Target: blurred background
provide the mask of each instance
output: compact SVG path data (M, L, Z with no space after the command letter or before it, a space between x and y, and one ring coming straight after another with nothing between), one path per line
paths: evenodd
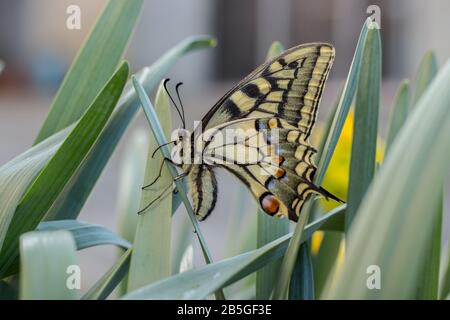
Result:
M184 0L146 0L143 12L126 56L134 71L150 64L169 48L188 36L196 34L211 34L218 38L218 46L213 49L195 53L181 60L168 75L175 81L183 81L182 97L188 114L188 123L198 120L230 87L263 61L271 41L278 40L288 47L307 42L324 41L332 43L336 48L336 60L321 104L320 119L325 119L335 99L340 85L347 74L359 33L365 19L373 14L367 12L368 6L375 5L379 7L383 52L383 80L380 125L383 135L391 101L401 78L413 78L421 58L428 49L434 49L441 65L450 57L450 42L446 40L446 30L450 30L450 2L445 0L422 1L418 0L379 1L347 0L246 0ZM0 164L7 162L30 146L44 118L59 84L76 53L104 5L105 0L1 0L0 5L0 60L4 60L5 68L0 78ZM116 204L120 162L131 133L138 127L147 128L146 123L139 118L128 131L105 170L81 215L82 220L105 225L115 231L117 223ZM219 200L216 212L202 225L215 258L222 258L223 238L220 233L226 223L226 204L235 201L235 179L224 173L219 173ZM82 279L90 283L99 277L117 257L114 248L96 248L84 251L81 256L82 262L93 269ZM74 4L81 8L81 30L66 29L67 7ZM174 113L175 126L179 123Z

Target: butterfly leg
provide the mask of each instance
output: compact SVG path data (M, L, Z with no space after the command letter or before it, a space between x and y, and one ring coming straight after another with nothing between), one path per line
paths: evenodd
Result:
M163 192L159 195L153 200L144 208L138 212L139 215L143 213L145 211L154 203L161 198L162 198L169 188L170 187L173 185L171 184L164 188ZM182 173L174 178L173 180L176 181L187 176L187 173ZM174 194L178 193L178 189L174 187L173 192Z
M147 205L142 209L139 212L138 210L138 215L140 215L146 211L149 208L157 201L166 196L167 196L167 191L170 190L171 190L172 184L171 182L171 184L164 188L162 192L154 199Z
M161 163L157 177L149 184L145 186L142 187L142 190L146 190L150 187L154 185L161 176L162 175L162 171L165 161L167 161L173 165L176 165L172 160L168 158L164 158L162 162Z

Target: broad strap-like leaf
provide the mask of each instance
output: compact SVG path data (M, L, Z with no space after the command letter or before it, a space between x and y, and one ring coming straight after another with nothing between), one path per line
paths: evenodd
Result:
M125 61L118 69L94 100L89 108L64 141L50 160L36 178L26 192L19 203L9 225L0 254L2 263L0 267L0 275L8 274L17 257L17 250L18 240L21 234L35 229L79 166L91 149L109 118L122 92L128 76L128 65Z
M20 252L21 262L20 285L20 299L66 300L78 298L81 287L81 270L77 262L75 242L71 234L67 231L58 231L30 232L22 235L20 239Z
M292 232L258 249L230 258L220 261L186 272L176 275L153 284L134 291L125 296L124 299L204 299L217 290L237 281L252 273L283 255L285 251L292 234ZM335 216L342 214L344 208L341 206L333 210L321 218L308 225L305 229L301 241L302 243L309 238L314 231L318 230L323 223Z
M120 0L109 0L106 6L75 59L67 73L55 97L49 112L36 139L35 144L70 125L81 118L105 83L111 77L118 65L126 48L142 7L143 0L124 1Z
M39 231L50 231L65 230L71 232L76 244L77 250L81 250L87 248L100 245L115 245L124 249L128 249L131 248L131 244L127 241L103 226L81 222L77 220L61 220L57 221L44 221L39 224L36 230Z

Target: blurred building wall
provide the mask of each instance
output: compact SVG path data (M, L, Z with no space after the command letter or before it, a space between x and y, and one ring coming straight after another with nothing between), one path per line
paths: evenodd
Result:
M195 35L203 35L207 34L214 35L213 27L214 23L212 15L212 10L217 1L205 0L145 0L144 8L133 39L130 45L130 49L128 55L135 69L148 65L154 61L170 48L186 38ZM212 65L213 54L216 49L200 52L184 57L170 72L169 76L179 81L188 81L192 83L204 82L209 80L213 76L214 72ZM185 78L188 74L189 78Z
M2 0L0 3L0 42L0 55L4 55L12 63L21 62L23 65L32 60L35 55L43 51L49 51L54 52L66 57L70 61L73 57L84 39L90 27L95 20L99 11L106 1L104 0L60 0L56 1L52 0ZM72 4L78 4L82 9L82 29L70 31L66 28L66 8Z
M450 1L446 0L433 0L429 1L413 0L400 0L389 2L382 12L393 21L393 27L390 31L390 38L392 45L392 49L389 53L388 59L392 62L392 67L397 74L411 74L411 69L417 67L418 62L427 50L432 49L436 51L440 66L450 57L450 42L447 37L450 31Z
M385 76L395 78L412 77L421 57L428 48L435 49L441 62L445 61L450 55L450 42L444 39L450 27L450 0L399 0L395 1L365 0L317 0L313 1L299 0L183 0L146 0L141 18L127 56L135 69L151 63L170 47L186 37L195 34L215 34L219 40L219 45L216 49L189 56L178 64L171 73L174 78L186 81L188 76L191 82L199 85L212 80L233 79L241 77L264 60L266 50L273 40L279 40L287 47L310 41L330 41L337 47L337 58L331 77L345 77L362 23L369 16L366 12L367 6L374 4L380 6L383 47L383 70ZM40 55L59 56L59 62L67 67L107 0L1 0L0 5L0 57L5 60L9 69L21 69L25 73ZM67 5L78 4L82 11L82 30L69 31L65 26Z

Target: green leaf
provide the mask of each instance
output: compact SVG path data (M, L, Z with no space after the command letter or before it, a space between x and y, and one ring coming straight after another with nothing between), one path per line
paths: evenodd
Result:
M386 141L386 149L385 153L388 153L395 138L402 127L406 121L408 115L409 101L409 81L405 79L401 83L398 89L392 106L390 112L387 138Z
M70 181L66 188L54 204L46 217L47 220L53 220L76 219L100 175L129 124L136 114L140 107L140 104L132 84L130 80L125 87L124 92L113 115L87 157L83 162L75 175ZM184 55L195 50L210 47L215 45L215 39L208 36L194 36L186 39L175 46L167 52L151 66L143 69L135 76L144 87L148 91L152 90L175 62Z
M172 215L175 214L176 210L178 209L181 204L182 200L178 192L177 193L175 189L172 193Z
M363 50L358 82L358 87L356 92L353 137L351 153L350 170L348 193L348 204L346 216L346 231L349 230L358 208L372 180L375 172L376 152L381 80L381 42L378 28L374 27L369 29Z
M224 257L232 257L250 251L257 249L257 232L258 228L257 217L255 214L258 204L253 201L248 201L249 197L248 190L243 190L247 187L239 184L239 188L236 187L237 197L233 204L234 209L229 211L234 215L235 222L229 224L225 244L225 252ZM250 299L252 300L256 298L256 289L257 275L254 273L241 280L236 282L224 289L225 293L234 299ZM251 214L244 214L249 211ZM275 262L269 264L277 263Z
M440 289L439 298L442 299L449 299L450 295L450 248L448 240L447 243L447 254L445 255L445 259L443 264L443 268L442 277L440 280L440 286L439 284Z
M289 288L289 300L313 300L315 297L315 284L313 270L312 259L308 242L304 242L301 246L296 262L292 276Z
M2 244L10 223L19 201L30 184L48 161L58 149L63 141L73 128L68 128L56 134L30 149L4 165L0 169L0 203L3 203L0 207L0 249Z
M188 271L194 269L194 250L192 244L191 244L189 245L188 245L182 256L178 272L180 273Z
M318 254L316 256L312 255L311 257L313 270L312 274L314 275L314 295L309 296L319 297L322 291L322 289L334 264L339 249L341 237L345 227L345 210L343 213L328 220L321 226L321 230L324 231L323 236ZM342 85L338 94L337 99L327 120L324 126L324 134L317 152L319 156L323 153L323 149L327 138L330 134L333 120L338 108L343 92L344 86ZM322 215L320 204L316 201L312 207L313 218ZM298 264L294 268L293 275L291 280L290 289L291 299L296 297L291 295L296 285L293 281L297 278L296 273ZM303 290L301 286L297 291L303 293L303 298L307 296L308 292L312 292L312 290ZM305 270L308 271L309 264L305 264ZM297 282L297 286L302 285ZM337 232L328 232L330 231L339 231ZM301 298L302 296L297 296L297 298ZM346 208L345 204L344 211ZM311 287L306 287L307 289Z
M436 220L433 225L429 239L427 241L424 257L422 261L422 270L419 272L417 282L418 282L416 299L427 300L437 300L439 296L439 281L441 257L441 241L442 231L443 207L443 191L441 191L441 196L437 203L435 210Z
M317 172L314 181L316 185L321 185L325 174L333 154L355 94L361 61L362 52L367 37L367 33L372 22L368 17L361 31L350 69L333 122L330 129L330 133L327 137L320 159ZM275 299L284 299L287 297L289 285L299 251L301 235L306 224L309 218L309 214L311 207L311 202L307 202L305 206L296 227L285 256L284 255L279 279L276 285L273 297Z
M318 264L312 255L311 250L311 240L306 243L302 244L295 264L289 287L289 299L298 300L310 300L315 299L322 285L320 281L324 281L325 276L323 270L318 270ZM332 108L332 111L323 126L323 135L318 150L319 158L322 154L327 138L330 134L333 121L339 106L343 93L344 86L342 85L339 91L337 98ZM320 228L326 230L336 230L343 231L345 223L345 213L329 220ZM317 217L322 214L319 202L314 202L310 209L313 217ZM328 231L324 237L327 238Z
M328 220L322 225L320 229L323 231L333 231L342 232L344 231L345 223L345 218L347 205L345 203L343 206L342 204L343 211L341 215L338 215Z
M113 74L124 52L141 10L143 0L126 1L118 0L110 0L98 20L76 57L65 77L55 97L47 117L36 139L35 144L39 142L80 119L104 85Z
M0 283L0 300L17 300L18 298L18 287L16 284L6 280L1 280Z
M289 233L289 221L286 219L279 219L269 216L258 207L257 212L257 247L259 248ZM261 300L270 298L276 280L280 271L281 260L271 263L257 271L256 278L256 299Z
M450 82L450 61L445 66L428 88L394 141L389 155L379 170L359 209L355 220L348 236L347 257L346 261L325 297L333 299L346 299L350 298L409 299L415 296L422 264L432 233L434 224L438 218L438 211L434 210L441 199L443 182L446 177L443 173L449 170L450 145L447 140L450 135L450 92L447 87ZM371 265L377 265L382 273L382 290L368 290L366 286L367 276L367 268Z
M330 133L327 138L323 148L324 152L321 154L319 162L318 169L315 180L320 184L323 180L326 171L330 162L349 111L357 88L360 68L362 57L362 53L366 40L369 27L372 22L370 18L368 18L362 28L351 65L335 115L330 129Z
M414 82L414 91L412 101L412 106L415 107L420 98L435 77L437 73L438 69L437 64L437 60L434 51L428 51L422 59L417 72L416 78Z
M139 215L135 238L128 279L128 292L171 275L170 259L172 214L172 190L173 181L167 168L163 168L161 175L158 179L159 169L163 161L163 157L160 152L153 154L159 145L152 134L149 143L147 161L144 182L145 187L157 179L155 183L148 189L142 190L141 195L141 208L144 208L155 199L161 198ZM165 135L170 137L172 125L169 98L164 88L163 82L161 83L157 92L155 104L156 112Z
M105 299L110 295L120 282L124 279L128 272L131 258L131 254L132 250L128 249L120 258L94 285L81 299L84 300L101 300Z
M190 222L189 218L185 212L183 212L177 217L178 221L174 221L172 228L173 228L173 235L175 235L174 241L172 243L172 251L171 266L172 274L179 273L180 268L183 257L188 247L192 245L192 240L193 228Z
M134 241L138 219L139 203L141 191L144 180L146 159L148 150L148 131L140 128L133 133L128 145L125 148L124 157L121 163L120 170L120 174L118 186L118 233L131 243ZM128 279L124 279L121 283L117 291L118 295L120 296L126 293L128 284ZM118 250L118 254L122 255L124 250Z
M145 168L148 146L148 131L141 129L134 132L124 152L125 155L121 163L118 187L119 188L118 195L118 233L124 238L131 243L134 241L135 234L138 221L139 202L142 187L144 182Z
M67 231L47 231L45 232L30 232L22 235L20 239L20 253L21 261L20 284L20 299L40 299L44 300L55 299L62 300L77 299L79 292L77 274L79 271L76 259L76 250L75 243L71 234Z
M204 299L217 290L237 281L243 278L282 256L292 235L292 232L258 249L233 257L203 266L197 269L179 274L134 291L125 296L124 299ZM339 207L317 220L307 226L301 240L302 243L309 238L314 231L318 230L323 223L332 217L342 213L342 208Z
M327 140L330 135L331 129L341 101L344 91L344 85L342 85L339 90L336 101L334 103L331 109L331 111L327 118L327 119L323 125L323 136L321 136L320 143L317 150L318 157L320 158L323 153Z
M432 235L428 240L427 247L421 272L419 274L417 281L417 299L437 299L439 294L439 273L440 261L441 237L443 206L443 195L441 195L441 199L438 204L436 210L437 218L433 227ZM413 100L415 105L417 103L436 75L438 70L436 57L434 51L429 51L424 56L418 70L414 85L414 95Z
M57 221L44 221L39 224L36 229L38 231L50 231L65 230L70 232L74 238L77 250L81 250L87 248L100 245L115 245L124 249L127 249L131 247L130 243L106 228L100 225L90 224L74 220L61 220Z
M4 276L15 263L17 255L19 237L22 233L35 229L39 223L56 199L89 151L108 120L119 98L125 84L128 74L128 65L125 61L118 69L99 94L81 119L76 125L50 160L36 178L21 199L10 222L0 254L0 274Z
M301 246L305 227L309 218L309 213L311 209L311 202L309 202L306 207L306 210L300 216L295 229L287 250L281 265L279 278L276 284L273 292L272 299L277 300L283 300L288 299L289 291L289 286L292 279L292 275L295 268Z
M339 257L341 245L344 235L342 232L324 232L323 237L320 243L320 248L316 255L313 255L313 262L315 278L315 291L316 297L320 297L332 272Z
M228 220L225 238L224 257L230 257L257 248L258 212L257 208L258 204L254 201L249 201L249 192L247 188L244 184L238 183L233 190L234 196L235 197L227 199L233 204L229 207L227 220ZM245 214L249 212L252 214ZM268 216L265 212L264 215Z
M257 212L257 247L259 248L289 233L289 221L286 219L282 220L269 216L258 207ZM256 299L269 299L280 270L281 260L269 264L256 272ZM284 46L278 41L272 43L268 51L266 60L272 59L279 55L284 51Z

